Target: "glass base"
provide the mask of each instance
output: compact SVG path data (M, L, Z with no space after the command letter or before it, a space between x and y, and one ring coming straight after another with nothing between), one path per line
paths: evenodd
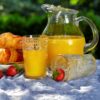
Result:
M46 77L46 75L42 76L29 76L24 74L25 79L26 78L33 79L42 79Z

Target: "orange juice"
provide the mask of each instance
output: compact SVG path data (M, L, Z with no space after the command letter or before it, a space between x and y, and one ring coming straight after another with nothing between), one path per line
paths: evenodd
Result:
M28 78L34 78L38 79L36 78L41 78L45 76L46 74L47 60L48 54L47 50L48 44L48 38L45 36L33 36L31 35L27 37L24 37L22 42L23 44L22 43L23 51L24 64L25 72L25 76Z
M24 60L25 74L26 77L33 78L37 78L44 77L46 75L46 71L47 59L47 51L43 49L38 49L40 50L23 50Z
M85 42L85 38L81 36L49 36L48 47L48 54L49 58L48 61L51 61L56 55L61 54L76 54L83 55L84 51Z

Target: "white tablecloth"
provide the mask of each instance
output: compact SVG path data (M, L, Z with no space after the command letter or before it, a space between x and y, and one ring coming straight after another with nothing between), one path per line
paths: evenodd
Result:
M92 75L84 78L67 82L56 82L48 77L44 78L46 79L38 80L33 80L24 78L23 75L14 79L10 78L5 78L4 76L1 80L0 78L0 100L100 100L100 62L98 59L97 64L97 69L95 73L95 74Z

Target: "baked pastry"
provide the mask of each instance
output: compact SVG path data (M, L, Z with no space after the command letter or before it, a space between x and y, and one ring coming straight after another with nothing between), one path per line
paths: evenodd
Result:
M22 37L17 35L15 35L9 32L5 32L7 33L2 33L0 36L0 48L9 48L18 49L22 49L22 42L21 44L22 40Z
M22 62L23 60L23 53L21 49L18 49L16 50L18 54L16 62Z
M0 34L0 63L11 63L24 61L23 60L22 47L22 42L21 44L22 40L22 37L17 35L15 35L9 32L4 33Z
M10 55L10 51L8 49L0 48L0 63L7 63L9 61Z
M11 48L12 49L0 48L0 63L5 64L10 63L19 62L23 61L23 56L21 50L18 50ZM19 51L20 51L20 52L19 53Z
M14 49L13 48L9 49L10 51L10 57L8 61L9 63L16 62L18 57L18 52Z

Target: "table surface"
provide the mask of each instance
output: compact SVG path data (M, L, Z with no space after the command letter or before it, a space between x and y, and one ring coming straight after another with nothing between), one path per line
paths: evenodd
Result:
M74 80L67 82L56 82L48 77L44 78L46 79L38 80L33 80L24 78L22 74L20 77L14 78L8 78L2 77L4 78L0 79L0 100L100 100L100 60L97 60L97 68L96 72L92 75L87 77L75 80Z

